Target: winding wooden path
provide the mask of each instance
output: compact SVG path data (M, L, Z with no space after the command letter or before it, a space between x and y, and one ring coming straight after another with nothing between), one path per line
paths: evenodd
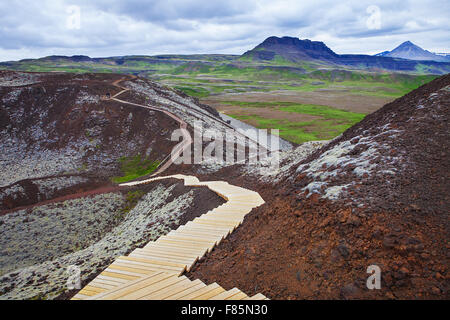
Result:
M267 299L263 294L257 294L251 297L236 288L226 290L216 283L207 285L199 280L193 281L182 275L185 271L189 271L197 261L209 252L242 223L245 216L254 208L262 205L264 201L257 192L231 185L223 181L200 182L196 177L178 174L173 176L151 178L146 180L120 184L121 187L140 185L163 179L172 178L184 180L185 186L200 187L205 186L225 199L226 203L189 222L141 248L137 248L127 256L118 257L114 262L72 298L74 300L100 299L107 300L125 299L130 300L209 300L260 300ZM182 152L193 143L187 128L187 124L181 119L168 111L153 107L134 103L118 99L118 95L131 90L119 84L127 78L122 78L112 83L121 90L109 99L117 102L162 112L179 123L184 137L183 141L174 148L170 157L152 176L157 175L165 171Z
M169 178L183 179L185 186L199 187L205 186L225 199L227 202L163 236L141 248L137 248L127 256L118 257L113 263L86 286L72 299L76 300L97 299L113 300L117 299L126 300L240 300L262 300L267 299L263 294L257 294L251 297L236 288L226 290L216 283L207 285L199 280L193 281L182 275L185 271L189 271L195 263L218 244L243 222L244 217L254 208L262 205L264 201L257 192L231 185L223 181L200 182L195 176L173 175L172 176L152 178L147 180L121 184L121 186L133 186Z

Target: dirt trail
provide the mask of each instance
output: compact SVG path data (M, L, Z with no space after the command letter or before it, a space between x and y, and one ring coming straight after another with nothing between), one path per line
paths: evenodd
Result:
M120 82L127 80L131 80L137 78L137 77L131 74L130 78L123 78L115 81L111 84L122 90L117 93L111 97L111 100L121 103L140 107L164 113L176 121L180 124L180 129L183 136L183 140L177 145L173 149L170 158L168 155L163 161L163 165L159 167L157 171L151 175L151 177L163 173L175 160L179 158L183 151L188 148L192 144L192 140L191 136L187 130L187 123L175 115L165 110L154 107L138 104L118 99L117 97L131 89L124 87L120 85Z
M100 194L109 193L120 191L124 187L118 186L110 186L108 187L103 187L88 191L75 193L39 202L31 205L18 207L12 208L14 209L0 211L0 216L13 212L27 209L31 209L35 207L46 205L59 202L92 196Z

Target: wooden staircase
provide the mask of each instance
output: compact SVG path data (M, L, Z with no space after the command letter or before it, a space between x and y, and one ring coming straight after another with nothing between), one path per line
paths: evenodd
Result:
M193 281L182 275L185 271L189 271L197 261L209 252L242 223L245 216L254 208L263 204L264 200L256 192L220 181L200 182L195 176L173 175L172 176L152 178L147 180L121 184L121 186L133 186L169 178L183 179L186 186L200 187L205 186L225 199L227 202L163 236L141 248L137 248L127 256L119 257L75 296L72 300L99 299L105 299L109 300L122 299L193 300L239 300L243 299L258 300L268 299L260 293L250 297L236 288L227 291L215 283L207 285L199 280Z

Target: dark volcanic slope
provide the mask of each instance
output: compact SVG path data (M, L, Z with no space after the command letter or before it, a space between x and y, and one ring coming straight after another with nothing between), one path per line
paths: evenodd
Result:
M302 162L290 178L271 189L261 187L259 191L267 203L246 217L244 224L215 250L189 276L211 282L216 281L227 289L236 286L248 293L261 292L274 299L337 299L400 298L425 299L429 298L446 299L450 297L449 251L450 137L449 123L450 105L450 74L437 79L384 107L347 131L341 136ZM381 290L368 290L366 286L367 267L374 264L382 270Z
M140 154L152 160L161 160L169 154L172 148L177 142L170 142L171 131L179 127L178 123L165 114L101 99L108 92L113 94L119 91L112 83L124 76L101 74L25 73L0 71L0 142L2 149L0 157L0 202L9 201L8 207L44 200L55 190L66 188L68 180L59 185L57 181L45 183L51 187L40 187L41 183L30 183L30 179L72 175L94 176L98 181L107 181L111 177L120 174L120 156L130 157ZM76 178L71 185L86 184L87 180ZM95 185L91 179L88 184Z

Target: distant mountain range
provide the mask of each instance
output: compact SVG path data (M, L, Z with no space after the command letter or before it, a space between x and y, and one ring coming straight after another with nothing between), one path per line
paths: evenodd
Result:
M194 55L127 56L103 58L91 58L87 56L78 55L70 57L62 56L51 56L39 59L28 59L17 61L1 62L0 67L15 70L42 71L55 66L68 68L74 70L89 68L94 71L103 70L110 72L114 68L121 67L123 72L127 67L140 68L153 72L152 65L157 70L162 64L166 65L179 66L184 69L178 71L202 70L206 72L208 68L223 64L228 64L239 68L246 64L253 67L266 68L289 68L304 72L305 63L309 70L324 68L378 71L391 71L426 74L445 74L450 72L450 57L443 54L438 55L422 49L409 42L406 42L392 51L386 51L375 56L356 54L337 54L324 43L319 41L303 40L293 37L279 37L271 36L254 48L241 55L198 54Z
M446 73L450 72L450 61L445 57L432 54L418 47L417 48L423 51L421 56L418 50L410 50L410 56L417 52L415 56L425 58L424 52L431 54L434 59L426 59L406 60L406 58L398 55L394 51L390 52L384 52L375 56L350 54L339 55L334 52L321 41L302 40L292 37L269 37L263 42L251 50L244 53L243 57L248 59L257 60L265 60L269 61L281 58L292 62L311 61L335 65L348 66L361 69L381 69L397 71L417 71L424 68L428 69L428 73ZM407 47L411 48L410 44L414 46L411 42L398 51L407 51Z
M391 51L385 51L375 55L375 56L390 57L422 61L431 61L446 62L450 62L450 56L444 53L436 54L429 51L425 50L409 41L406 41Z

